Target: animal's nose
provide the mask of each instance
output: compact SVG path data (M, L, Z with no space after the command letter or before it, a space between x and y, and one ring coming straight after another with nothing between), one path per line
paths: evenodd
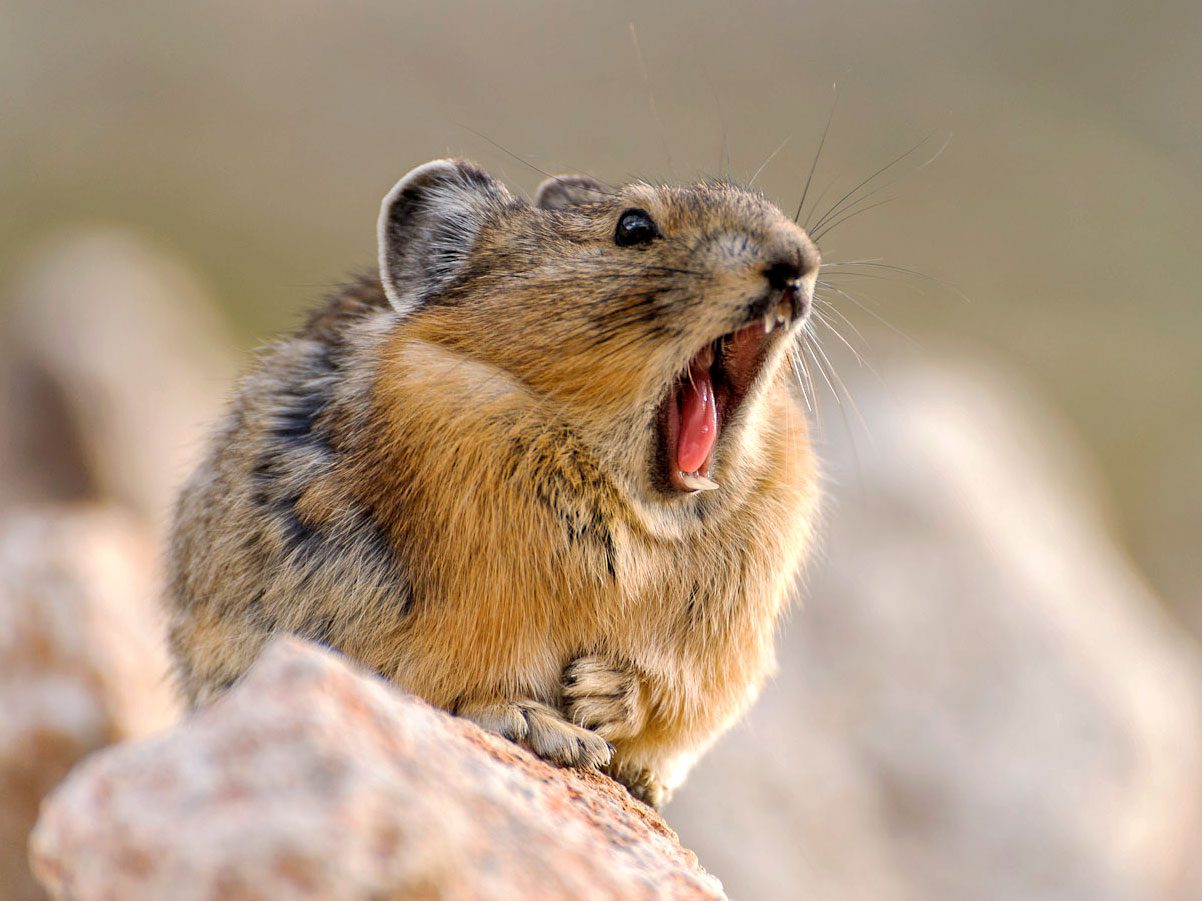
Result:
M781 311L788 309L788 319L799 320L808 316L811 303L810 291L806 289L801 279L801 272L797 264L787 260L781 260L767 266L763 272L773 292L780 292L779 299L775 301L778 305L778 316L782 315Z
M776 290L796 289L800 273L799 269L793 262L781 261L770 265L764 270L764 274L772 288Z

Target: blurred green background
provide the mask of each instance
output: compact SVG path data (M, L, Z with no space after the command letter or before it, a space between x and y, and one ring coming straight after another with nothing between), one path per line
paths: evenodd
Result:
M127 224L195 264L220 298L246 346L291 325L317 294L372 260L377 199L410 166L446 153L468 155L528 193L547 172L585 170L605 178L689 179L729 169L744 181L787 139L756 183L788 210L796 204L838 84L838 104L813 191L829 188L826 203L926 136L925 148L892 171L905 178L878 196L897 199L847 222L822 242L828 261L871 258L924 273L937 281L880 270L839 282L869 309L843 309L871 344L887 331L875 314L913 337L915 348L950 343L1008 360L1074 422L1094 452L1114 500L1113 525L1156 586L1198 634L1202 629L1202 309L1202 3L909 2L715 3L335 3L246 0L199 4L3 2L0 12L0 266L11 273L45 237L78 221ZM945 152L931 166L913 171L950 137Z

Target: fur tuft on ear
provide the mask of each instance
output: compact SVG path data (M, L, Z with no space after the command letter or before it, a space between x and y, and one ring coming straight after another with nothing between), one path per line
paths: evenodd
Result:
M598 181L590 176L578 175L553 176L545 181L539 187L535 197L535 205L540 208L550 210L561 210L577 204L599 201L611 192Z
M380 277L386 294L393 307L402 313L410 311L451 283L469 255L483 223L490 214L513 200L506 188L472 163L461 160L440 159L419 166L404 176L383 199L377 228Z

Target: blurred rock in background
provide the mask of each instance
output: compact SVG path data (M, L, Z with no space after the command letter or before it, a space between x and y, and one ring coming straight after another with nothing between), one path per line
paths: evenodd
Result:
M81 757L108 744L161 729L176 716L159 611L161 533L171 494L201 446L206 422L217 414L233 373L231 343L189 269L124 231L81 230L50 243L27 272L1 287L7 299L0 334L0 597L0 883L7 899L38 897L26 869L25 836L33 824L40 800Z
M780 672L748 719L708 755L667 810L668 819L735 897L889 901L893 899L1188 899L1202 896L1202 696L1198 653L1115 544L1088 461L1059 421L1006 370L963 361L949 365L913 359L881 363L887 388L863 378L850 389L869 432L844 427L836 411L828 408L822 435L830 480L826 543L784 635Z
M0 888L0 896L15 901L40 897L26 867L26 838L35 821L40 800L82 757L111 743L150 734L171 724L179 712L169 679L158 603L157 548L153 533L134 518L115 509L47 508L0 517Z
M230 391L235 368L231 340L189 268L132 235L114 228L64 234L43 247L23 276L1 287L8 296L0 323L0 410L6 427L0 431L0 508L25 500L99 500L116 503L156 525L163 523L174 492L200 451L205 431Z

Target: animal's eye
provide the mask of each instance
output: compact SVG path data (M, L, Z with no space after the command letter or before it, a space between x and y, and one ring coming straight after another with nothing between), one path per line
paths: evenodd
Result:
M635 208L625 211L619 218L615 232L614 241L619 246L629 246L649 243L655 238L659 236L659 231L649 214L644 210Z

